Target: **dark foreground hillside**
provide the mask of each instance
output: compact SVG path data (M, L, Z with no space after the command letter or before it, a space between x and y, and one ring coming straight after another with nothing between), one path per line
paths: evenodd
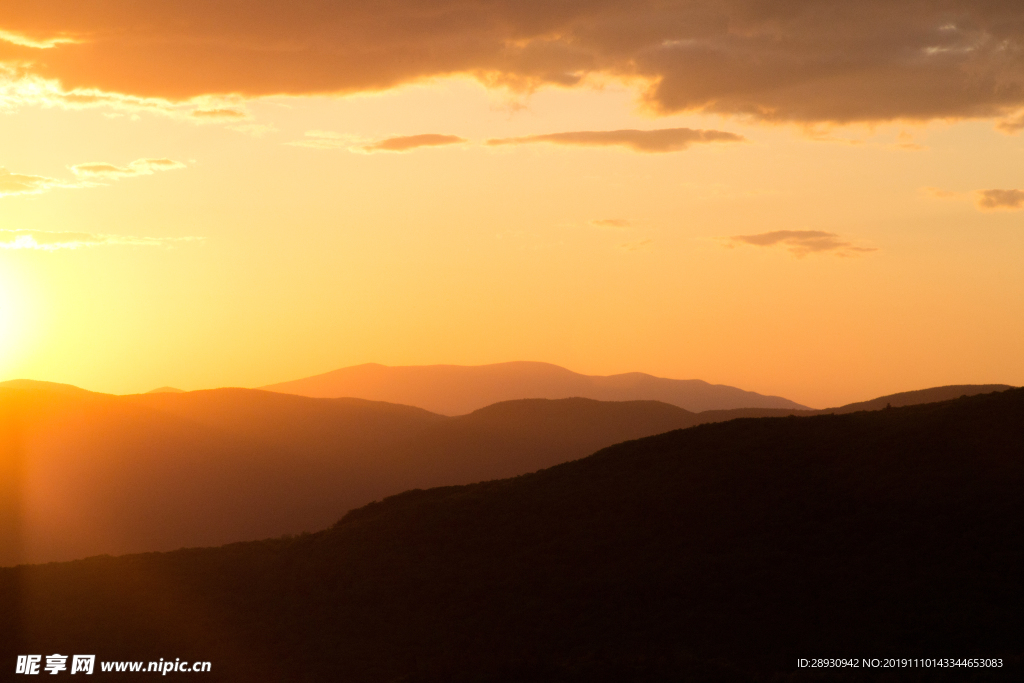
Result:
M1024 632L1022 463L1024 459L1024 389L933 404L853 414L742 420L706 425L613 446L590 457L513 479L406 493L351 512L330 530L292 539L0 570L0 666L13 668L16 654L93 653L101 660L209 659L214 672L184 678L211 681L563 681L1020 680ZM1002 658L1004 668L835 672L823 675L795 668L798 658Z

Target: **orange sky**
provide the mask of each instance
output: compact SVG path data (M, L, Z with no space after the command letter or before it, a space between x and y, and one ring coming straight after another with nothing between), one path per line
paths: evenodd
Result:
M0 380L26 376L123 394L169 384L187 389L264 385L367 361L393 365L544 360L592 375L634 371L729 384L821 407L934 384L1024 382L1024 10L1017 1L965 2L525 2L168 2L37 0L5 3L0 29Z

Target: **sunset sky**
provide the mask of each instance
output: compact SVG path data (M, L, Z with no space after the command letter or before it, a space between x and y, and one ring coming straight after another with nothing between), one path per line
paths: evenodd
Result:
M633 371L726 384L824 407L927 386L964 383L1024 384L1024 16L1020 0L816 1L399 0L363 1L5 0L0 18L0 379L27 378L69 383L100 392L133 393L168 384L185 389L265 385L366 362L396 365L539 360L592 375Z

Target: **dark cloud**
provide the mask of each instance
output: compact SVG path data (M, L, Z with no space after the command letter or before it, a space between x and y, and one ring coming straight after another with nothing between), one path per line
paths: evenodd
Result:
M593 73L640 80L645 102L656 112L700 111L739 114L778 121L837 122L1001 116L1012 131L1024 106L1024 14L1019 0L635 0L492 0L468 3L461 0L264 0L257 2L238 0L7 0L0 22L0 60L19 73L61 80L66 90L113 92L178 100L213 94L259 95L341 93L378 90L428 78L468 72L489 83L528 89L544 83L573 86Z
M460 137L452 135L430 134L418 134L420 135L392 137L368 145L362 146L361 149L368 152L385 151L401 152L425 146L439 146L463 143L467 141Z
M785 248L798 258L809 254L830 252L840 256L851 256L863 253L877 251L877 249L858 246L834 233L810 230L781 230L751 235L734 236L730 238L731 246L744 244L761 247L772 247L779 246Z
M978 191L978 199L977 203L980 208L989 210L1000 209L1004 209L1015 210L1024 209L1024 190L1014 189L993 189Z
M586 146L624 146L635 151L653 153L681 151L696 143L704 143L720 141L743 141L744 137L731 133L712 130L697 130L686 128L672 128L670 129L646 130L627 129L608 131L589 131L567 132L488 140L487 144L492 146L544 142L567 145Z

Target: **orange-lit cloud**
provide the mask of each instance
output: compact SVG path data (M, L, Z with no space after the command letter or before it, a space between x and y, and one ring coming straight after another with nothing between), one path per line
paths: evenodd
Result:
M656 112L702 111L744 115L776 121L835 122L1006 116L1024 106L1024 29L1018 0L792 0L784 2L757 0L640 0L630 3L590 0L569 3L502 0L485 3L407 0L328 2L321 0L281 0L206 2L202 0L35 0L6 3L1 21L0 62L17 67L21 74L59 81L69 93L81 89L178 101L209 94L263 95L345 93L379 90L432 77L471 73L485 82L527 89L546 83L572 87L592 75L623 77L640 85L644 102Z
M130 163L126 168L103 162L85 163L69 167L79 181L66 181L42 176L14 173L0 166L0 197L16 195L39 194L54 188L78 188L96 186L95 179L114 179L152 174L157 171L185 168L185 164L169 159L140 159Z
M420 147L433 146L439 146L463 143L467 141L459 136L436 134L419 134L421 135L403 136L389 138L361 147L363 151L371 152L380 151L390 151L399 152L406 151Z
M294 146L308 147L318 149L345 149L358 152L403 152L422 147L442 146L465 143L465 139L454 135L432 134L423 134L392 137L369 143L363 138L356 136L338 133L331 131L310 130L306 132L303 139L287 143Z
M59 180L41 176L12 173L7 169L0 167L0 197L12 195L37 194L56 187L66 187L74 185Z
M862 253L877 251L878 249L858 246L834 233L812 230L781 230L751 235L734 236L730 238L731 246L744 244L761 247L783 247L795 256L800 257L815 253L833 253L838 256L851 256Z
M119 167L110 163L98 162L80 164L70 167L73 173L80 178L102 178L111 179L146 175L150 175L157 171L181 169L187 167L183 163L169 159L164 158L160 159L139 159L132 162L126 167Z
M0 30L0 41L23 47L38 49L49 49L61 44L74 43L79 42L72 38L59 36L42 39L36 39L12 32Z
M1011 210L1017 210L1024 209L1024 190L1014 189L992 189L990 190L982 190L977 192L978 197L977 204L979 208L986 210L1004 209Z
M183 237L167 238L85 233L23 230L0 230L0 249L26 249L50 251L107 245L156 246L169 246L176 243L202 241L202 237Z
M10 111L30 106L76 110L103 108L133 114L144 112L199 123L231 123L248 119L248 114L238 109L241 100L236 96L200 97L185 101L172 101L165 98L140 96L115 92L103 91L93 88L66 89L60 82L27 73L19 66L4 63L2 56L4 49L0 42L0 111Z
M996 124L997 129L1009 134L1015 134L1024 129L1024 111L1015 116L1006 118Z
M672 128L668 129L646 130L629 129L606 131L584 131L547 134L488 140L487 144L492 146L522 144L545 142L565 145L586 146L623 146L638 152L659 153L681 151L696 143L704 143L726 141L743 141L743 137L732 133L713 130L697 130L686 128Z

